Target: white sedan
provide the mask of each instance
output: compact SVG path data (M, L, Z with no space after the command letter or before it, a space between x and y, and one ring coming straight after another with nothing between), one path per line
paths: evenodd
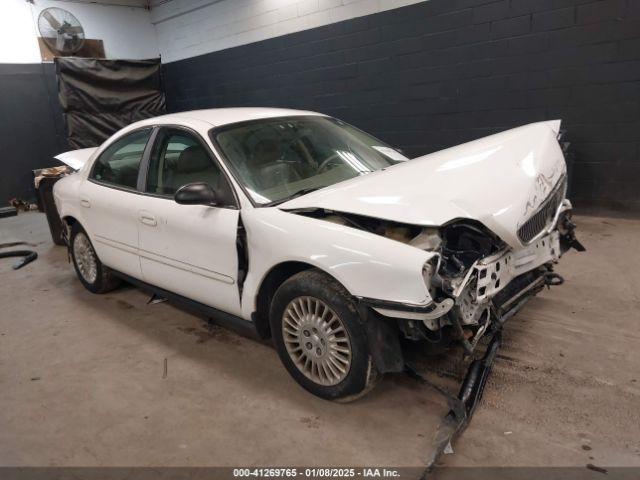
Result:
M260 108L235 108L183 112L140 121L121 130L99 147L68 152L57 157L79 170L55 184L54 195L77 275L88 291L104 294L124 279L171 300L189 305L222 323L248 327L264 338L272 337L282 361L294 379L313 394L329 399L353 399L371 389L383 373L403 370L402 339L446 346L458 343L471 354L484 334L501 329L503 322L546 285L562 283L552 267L569 247L582 248L574 237L566 191L566 165L558 140L559 120L528 125L411 160L394 148L340 120L313 112Z

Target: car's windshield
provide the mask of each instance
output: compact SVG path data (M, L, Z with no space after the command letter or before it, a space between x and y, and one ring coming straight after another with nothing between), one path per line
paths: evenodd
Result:
M401 153L367 134L339 120L320 116L302 116L298 117L274 118L252 121L212 130L211 137L221 150L238 179L255 203L262 205L273 205L312 191L407 160Z

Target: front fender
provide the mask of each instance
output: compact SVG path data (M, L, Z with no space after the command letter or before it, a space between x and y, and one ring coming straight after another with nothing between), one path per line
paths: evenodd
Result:
M421 306L428 305L432 301L423 278L423 266L434 254L375 234L322 220L282 211L276 208L259 208L243 211L242 216L247 233L249 252L249 270L244 284L243 305L243 314L250 315L256 308L256 296L262 282L269 271L280 263L294 261L310 264L333 276L354 296Z

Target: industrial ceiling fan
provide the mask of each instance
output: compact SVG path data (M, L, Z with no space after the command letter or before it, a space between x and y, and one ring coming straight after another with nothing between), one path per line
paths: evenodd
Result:
M63 56L67 56L76 53L83 47L85 40L84 30L80 23L75 16L66 10L55 7L43 9L38 18L38 27L40 34L44 41L51 50Z

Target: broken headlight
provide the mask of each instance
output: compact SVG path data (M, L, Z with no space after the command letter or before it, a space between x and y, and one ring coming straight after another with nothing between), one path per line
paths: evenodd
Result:
M457 276L462 274L472 266L475 261L493 254L504 248L504 242L478 222L468 221L461 221L446 226L441 229L442 241L442 251L444 270L448 276Z

